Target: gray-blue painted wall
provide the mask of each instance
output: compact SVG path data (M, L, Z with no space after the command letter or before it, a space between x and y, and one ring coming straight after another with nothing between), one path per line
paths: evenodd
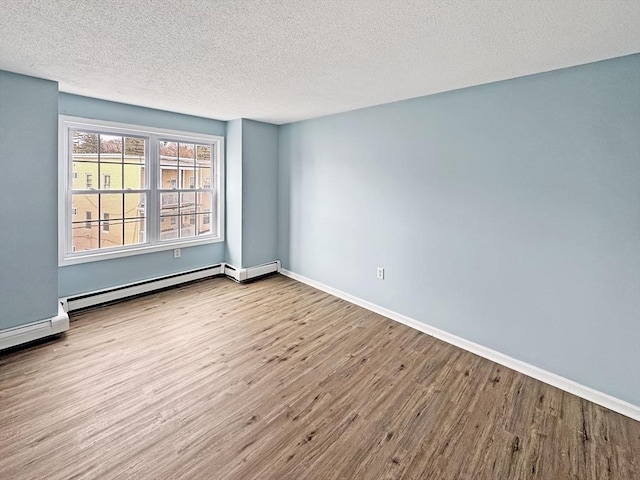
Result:
M183 248L181 257L174 260L172 251L157 252L142 255L62 267L59 268L59 293L61 297L82 293L172 274L216 264L224 261L225 250L224 243L213 244ZM60 114L184 131L216 135L226 135L226 122L94 99L91 98L60 93L58 108Z
M287 125L280 128L279 255L285 267L295 272L640 406L640 54L626 57ZM386 268L385 281L375 279L376 265Z
M278 206L278 126L246 119L238 119L228 122L227 128L226 215L227 236L225 261L239 268L245 268L259 265L277 260Z
M243 159L242 182L242 227L243 231L242 240L242 267L248 267L254 266L274 261L277 257L278 205L278 127L275 125L243 119L242 150Z
M227 122L226 154L226 206L226 213L225 217L226 231L225 261L238 268L242 268L242 212L243 204L242 200L243 192L242 186L243 170L243 154L242 150L243 144L243 119L238 119Z
M0 71L0 330L52 317L58 314L57 263L57 117L58 86L56 82Z

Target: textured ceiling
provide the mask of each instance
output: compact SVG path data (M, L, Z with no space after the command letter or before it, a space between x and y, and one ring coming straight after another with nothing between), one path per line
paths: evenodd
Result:
M593 1L391 0L237 0L199 1L177 0L111 0L89 1L67 0L0 0L0 65L2 69L59 81L60 91L224 120L243 117L279 124L414 97L640 52L640 0Z

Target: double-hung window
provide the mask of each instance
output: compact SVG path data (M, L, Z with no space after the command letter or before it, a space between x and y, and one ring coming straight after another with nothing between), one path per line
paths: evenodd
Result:
M60 264L65 265L214 242L223 241L223 208L222 175L224 146L222 137L60 116L60 190L59 208L60 230ZM84 217L80 217L74 212L84 212Z

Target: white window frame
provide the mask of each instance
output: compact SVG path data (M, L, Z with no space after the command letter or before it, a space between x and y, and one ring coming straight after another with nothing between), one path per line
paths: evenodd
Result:
M59 191L58 207L59 233L59 266L70 265L143 254L193 246L225 242L224 221L224 174L225 158L224 137L220 136L188 132L60 115L59 120L59 169L58 173ZM146 223L141 244L74 252L72 246L72 195L73 161L71 156L73 140L69 134L70 130L79 130L127 136L146 137L146 154L145 183L148 190L146 202ZM159 139L184 143L211 144L213 160L212 175L218 181L211 185L213 192L213 201L210 216L217 210L217 223L211 217L211 226L217 225L218 236L212 234L195 237L160 240L160 191L163 187L159 185Z

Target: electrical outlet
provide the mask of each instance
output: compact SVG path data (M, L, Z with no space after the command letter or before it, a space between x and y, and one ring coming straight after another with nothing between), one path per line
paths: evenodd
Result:
M180 258L181 256L181 249L179 248L177 248L173 250L173 258Z
M383 280L384 280L384 268L382 267L377 267L377 270L376 275L378 279Z

